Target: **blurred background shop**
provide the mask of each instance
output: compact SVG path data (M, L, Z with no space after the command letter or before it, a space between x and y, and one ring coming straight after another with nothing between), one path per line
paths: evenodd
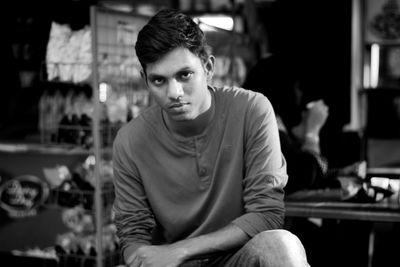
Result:
M152 102L140 77L140 67L134 51L134 44L138 32L152 14L163 7L177 8L191 14L204 31L216 57L216 70L213 81L214 85L242 85L248 72L261 58L273 54L280 54L289 68L296 69L307 85L305 94L310 99L323 99L329 107L329 117L321 133L321 148L331 167L339 168L356 161L365 161L366 171L364 177L352 177L362 184L374 189L375 199L361 204L379 204L365 211L360 218L334 216L334 212L316 215L318 225L323 218L338 221L347 219L356 226L351 230L335 228L335 233L327 233L322 246L328 250L330 259L343 258L343 266L384 266L396 258L393 235L399 233L400 210L398 197L400 173L400 0L363 0L341 1L291 0L46 0L40 1L14 0L4 7L1 18L3 35L0 52L3 65L0 95L0 262L16 266L115 266L122 264L110 208L113 200L111 143L118 128L137 115ZM352 211L347 202L334 207L349 207L351 211L336 209L337 214ZM378 210L385 214L374 216L369 212ZM289 209L288 216L301 216ZM318 197L332 195L318 191Z

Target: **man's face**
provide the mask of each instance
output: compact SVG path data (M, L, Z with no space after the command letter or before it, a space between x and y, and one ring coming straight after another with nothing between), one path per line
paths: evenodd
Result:
M193 120L209 108L211 100L207 85L207 80L212 74L214 63L214 58L210 56L207 62L203 63L200 58L185 48L176 48L154 63L147 64L145 77L148 88L155 101L163 108L170 119L177 121Z

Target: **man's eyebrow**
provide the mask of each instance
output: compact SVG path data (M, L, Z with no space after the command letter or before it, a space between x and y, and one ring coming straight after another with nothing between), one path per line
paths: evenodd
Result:
M152 79L157 78L166 78L167 76L161 74L155 73L151 73L147 75L147 77ZM186 67L183 67L175 72L172 76L174 76L181 73L181 72L190 71L192 70L192 68L188 66L184 66Z
M191 67L187 66L185 67L184 67L177 71L177 73L179 73L187 71L191 71L193 69Z
M163 78L164 78L164 76L159 74L148 74L147 77L148 79Z

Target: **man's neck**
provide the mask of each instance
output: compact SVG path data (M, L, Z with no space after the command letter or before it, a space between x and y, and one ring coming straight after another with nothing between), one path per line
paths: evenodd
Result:
M179 135L185 137L195 136L201 134L205 130L212 120L214 115L215 107L215 103L213 93L209 91L211 102L210 107L196 118L194 120L182 121L171 121L164 113L164 118L168 129L174 134Z

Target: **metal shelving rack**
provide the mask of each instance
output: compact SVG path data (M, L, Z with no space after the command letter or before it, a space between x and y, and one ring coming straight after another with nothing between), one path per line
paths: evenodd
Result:
M121 118L121 125L126 122L131 118L136 116L141 109L149 105L150 100L140 76L140 65L135 53L134 44L136 41L138 31L144 26L148 18L140 15L111 10L96 6L92 6L90 10L90 16L92 47L92 81L94 108L93 121L93 139L94 143L93 148L96 161L94 173L96 177L95 192L95 197L96 245L97 254L96 259L96 267L103 267L104 263L103 247L102 232L103 234L102 186L101 181L102 171L100 162L104 159L110 159L110 153L104 153L104 151L110 151L109 147L104 147L107 142L103 142L101 132L101 120L104 115L104 111L111 107L113 101L126 101L126 106L122 108L126 113Z

